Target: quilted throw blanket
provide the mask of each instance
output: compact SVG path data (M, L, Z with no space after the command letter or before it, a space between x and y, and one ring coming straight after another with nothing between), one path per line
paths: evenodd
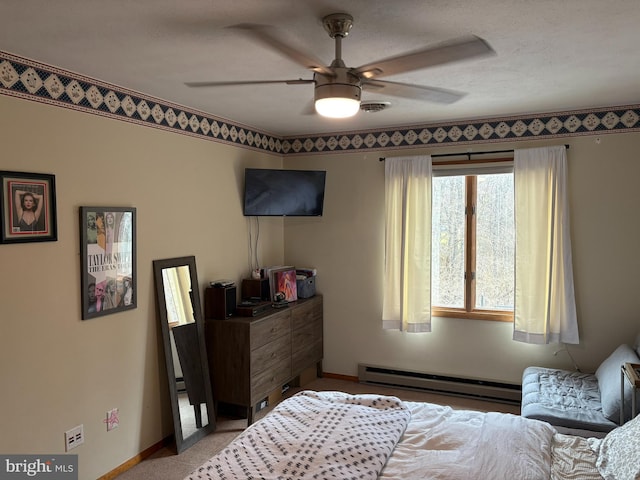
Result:
M188 476L187 480L206 479L230 480L235 479L341 479L376 479L408 424L410 412L398 398L375 395L351 395L340 392L321 392L303 391L276 406L265 418L251 426L222 451L210 459Z

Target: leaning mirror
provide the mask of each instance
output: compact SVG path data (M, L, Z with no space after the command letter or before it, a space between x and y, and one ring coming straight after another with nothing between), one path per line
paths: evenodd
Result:
M166 365L172 410L177 453L180 453L214 430L215 420L204 337L204 329L195 261L194 255L153 261L157 297L158 313L163 337Z

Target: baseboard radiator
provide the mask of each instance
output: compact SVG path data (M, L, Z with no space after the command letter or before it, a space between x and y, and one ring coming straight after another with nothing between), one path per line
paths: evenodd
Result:
M364 364L358 364L358 379L360 383L390 387L424 391L443 394L467 397L490 401L506 403L519 405L521 400L521 389L520 385L473 379L462 378L410 371L401 370L385 367L375 366Z

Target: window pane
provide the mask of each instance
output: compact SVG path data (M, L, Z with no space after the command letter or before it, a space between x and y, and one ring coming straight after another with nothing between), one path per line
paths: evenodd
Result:
M433 306L464 308L464 272L465 258L464 253L465 231L465 176L456 176L454 177L433 177L432 208L432 300Z
M514 256L515 238L513 174L493 174L491 175L478 175L477 180L476 234L476 303L475 308L491 310L513 310L514 300Z

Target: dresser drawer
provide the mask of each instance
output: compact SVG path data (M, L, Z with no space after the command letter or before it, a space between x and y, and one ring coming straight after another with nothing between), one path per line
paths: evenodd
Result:
M251 343L251 350L254 350L276 339L289 332L291 327L291 315L289 311L285 311L256 322L251 325L250 341Z
M295 330L292 334L292 370L296 372L300 371L320 361L323 356L323 328L321 319L306 325L302 328Z
M251 368L252 376L267 369L270 369L284 360L289 359L291 355L291 335L288 333L279 338L252 351L251 358Z
M292 316L292 329L295 330L317 322L322 323L323 314L322 301L321 297L316 296L305 303L296 307L293 311Z
M313 343L319 339L322 339L323 329L322 320L317 320L313 322L304 325L304 327L296 329L292 331L292 350L295 354L296 351L308 349Z
M283 384L287 382L291 376L291 358L281 360L270 368L251 376L251 405L266 396L273 391L281 388Z

